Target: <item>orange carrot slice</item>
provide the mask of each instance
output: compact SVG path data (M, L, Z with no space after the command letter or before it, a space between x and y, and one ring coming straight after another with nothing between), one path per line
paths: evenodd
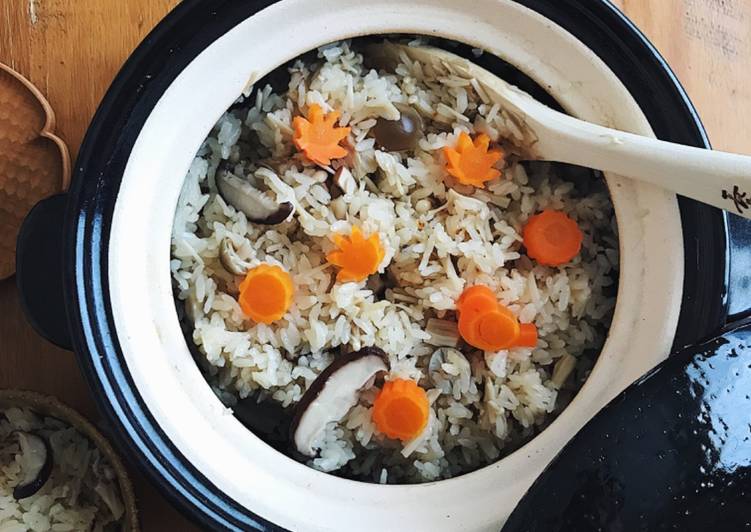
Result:
M494 310L497 306L496 296L490 288L484 285L474 285L464 290L464 291L456 303L457 309L461 314L469 318L490 311Z
M538 334L537 329L535 325L530 323L520 324L520 333L518 338L516 341L516 346L523 347L536 347L538 339Z
M361 281L377 271L379 266L385 255L380 239L377 233L372 234L366 239L359 227L352 227L351 237L335 234L332 239L339 249L328 254L326 258L328 262L340 268L337 277L337 281L342 282Z
M499 304L496 310L484 314L476 318L472 324L473 330L473 345L478 348L487 351L494 351L515 346L520 333L520 326L515 316L506 308Z
M412 380L396 379L385 383L375 400L372 414L372 418L378 430L390 438L405 441L410 440L420 435L425 428L429 418L429 402L426 392Z
M498 305L495 295L490 288L484 285L475 285L464 290L456 305L460 318L458 322L458 329L460 334L470 345L474 345L475 330L474 325L476 318L487 313L495 310Z
M294 131L293 140L296 147L305 154L307 158L319 165L328 166L332 159L338 159L347 155L347 150L338 144L350 133L350 127L336 127L335 124L340 115L338 111L332 111L325 116L320 106L316 104L310 104L308 111L308 119L298 116L293 119L293 125Z
M447 172L458 180L461 184L484 188L484 182L500 177L500 171L493 167L503 156L503 152L499 150L488 150L490 139L486 134L478 134L473 142L468 133L462 132L459 137L455 148L445 147L444 152L447 162Z
M575 221L570 218L563 212L551 210L546 210L541 213L531 217L525 226L523 232L523 240L529 257L534 259L541 264L551 266L557 266L569 262L580 252L583 238L582 233Z
M294 293L293 283L289 274L277 265L262 264L249 270L240 285L239 303L244 313L253 320L260 323L269 324L282 318L291 305Z
M457 301L457 310L459 314L458 329L461 336L469 345L487 351L496 351L513 347L535 347L537 343L537 328L532 324L521 324L511 311L497 301L493 292L489 287L482 285L476 285L466 289Z

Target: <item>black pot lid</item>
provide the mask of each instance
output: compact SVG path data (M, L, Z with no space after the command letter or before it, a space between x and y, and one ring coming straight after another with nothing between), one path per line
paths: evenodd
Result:
M630 387L597 415L574 437L529 490L503 528L503 532L608 531L659 530L704 531L714 529L726 531L751 529L751 326L747 323L711 341L678 353Z
M118 341L110 307L108 284L107 253L112 217L122 174L139 131L160 97L185 66L217 38L248 17L276 2L272 0L184 0L143 42L122 68L96 113L80 151L69 199L64 263L67 309L73 344L92 390L118 438L156 484L197 520L214 528L241 529L270 529L274 526L226 496L187 461L157 426L130 378ZM709 146L692 105L663 60L631 23L606 0L517 0L567 29L595 52L621 79L644 111L659 138L695 146ZM724 324L727 312L728 247L725 213L689 200L680 199L685 242L686 269L683 305L675 345L689 344L704 338Z

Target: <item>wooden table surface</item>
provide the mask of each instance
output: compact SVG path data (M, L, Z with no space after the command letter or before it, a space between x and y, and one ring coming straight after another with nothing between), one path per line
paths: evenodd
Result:
M0 61L10 65L35 83L48 98L57 114L59 135L68 143L72 157L76 155L87 125L111 80L128 55L152 27L176 4L178 0L0 0ZM715 148L751 154L751 16L751 2L747 0L615 0L617 4L641 27L671 64L698 108ZM93 420L97 420L97 412L72 354L56 348L35 335L25 320L19 307L13 279L0 282L0 386L35 390L57 396ZM143 529L147 531L194 530L134 469L132 473L139 499Z

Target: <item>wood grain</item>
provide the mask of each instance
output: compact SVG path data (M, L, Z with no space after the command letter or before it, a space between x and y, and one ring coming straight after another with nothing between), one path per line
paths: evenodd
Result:
M31 80L48 98L57 115L57 132L70 146L71 156L75 157L88 124L109 84L129 54L157 22L176 4L178 0L0 0L0 61L8 64ZM13 279L0 283L0 386L38 391L54 395L94 421L98 420L98 414L72 354L55 348L37 336L26 323L18 303ZM196 530L132 467L131 467L144 531Z
M707 129L714 148L733 152L751 154L751 128L748 123L751 116L751 32L751 2L747 0L616 0L616 4L624 10L664 55L691 97Z
M0 0L0 59L31 79L47 96L56 112L60 136L68 142L72 156L76 155L84 132L106 88L130 52L177 0ZM716 148L751 153L751 39L751 3L747 0L616 0L617 4L639 25L668 59L697 106ZM97 420L97 413L72 355L49 345L35 335L23 318L12 281L0 282L0 387L26 388L56 395L92 419ZM145 531L185 530L192 529L138 473L133 471Z
M128 55L151 29L179 1L175 0L3 0L0 4L0 59L30 79L47 96L57 115L60 134L69 144L74 159L86 128L103 94Z

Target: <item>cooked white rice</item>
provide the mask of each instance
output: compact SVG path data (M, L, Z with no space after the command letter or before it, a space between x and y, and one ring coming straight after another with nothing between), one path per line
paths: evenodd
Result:
M115 526L121 524L125 511L114 470L97 448L74 428L57 419L38 415L30 410L13 407L0 411L0 532L7 532L54 532L79 531L102 532L109 525ZM39 491L30 497L16 500L13 495L13 490L23 478L21 453L15 431L31 432L47 440L52 450L53 469L50 477Z
M343 348L353 350L375 345L389 354L390 378L416 379L427 391L432 405L428 428L415 440L403 443L379 435L370 417L376 388L361 392L360 401L338 425L329 426L319 456L308 463L321 470L381 483L420 482L452 477L497 460L531 437L563 407L583 382L604 339L614 305L613 284L619 266L614 215L604 184L585 196L557 176L552 165L508 163L500 178L479 189L458 185L444 171L442 147L454 144L460 132L483 132L506 147L520 136L499 106L483 100L472 80L445 76L404 57L395 74L364 68L363 57L346 42L320 48L316 62L294 64L287 94L274 94L269 86L258 88L248 103L226 113L203 144L186 177L175 218L171 267L179 300L184 300L209 380L227 405L250 395L293 406L315 378ZM484 354L463 345L430 377L426 367L435 349L425 328L429 318L454 319L455 302L465 287L478 283L489 285L522 322L534 322L539 331L539 346ZM248 265L279 264L291 274L295 287L295 302L283 319L269 326L246 320L236 300L240 278L226 271L218 256L225 239ZM387 253L380 267L394 284L380 300L366 283L332 283L336 272L324 259L333 248L332 233L346 233L356 223L367 233L378 232ZM340 124L350 126L351 155L323 170L303 160L292 145L292 118L312 102L341 112ZM582 253L570 263L556 268L538 265L521 253L521 231L528 217L547 207L564 211L576 221L584 234ZM265 184L281 200L294 203L293 219L275 227L253 224L218 196L213 176L221 160L229 160L234 173ZM423 116L427 131L416 150L404 153L378 151L369 132L378 117L398 118L394 102L408 103ZM356 179L358 186L333 200L327 183L330 173L345 164Z

